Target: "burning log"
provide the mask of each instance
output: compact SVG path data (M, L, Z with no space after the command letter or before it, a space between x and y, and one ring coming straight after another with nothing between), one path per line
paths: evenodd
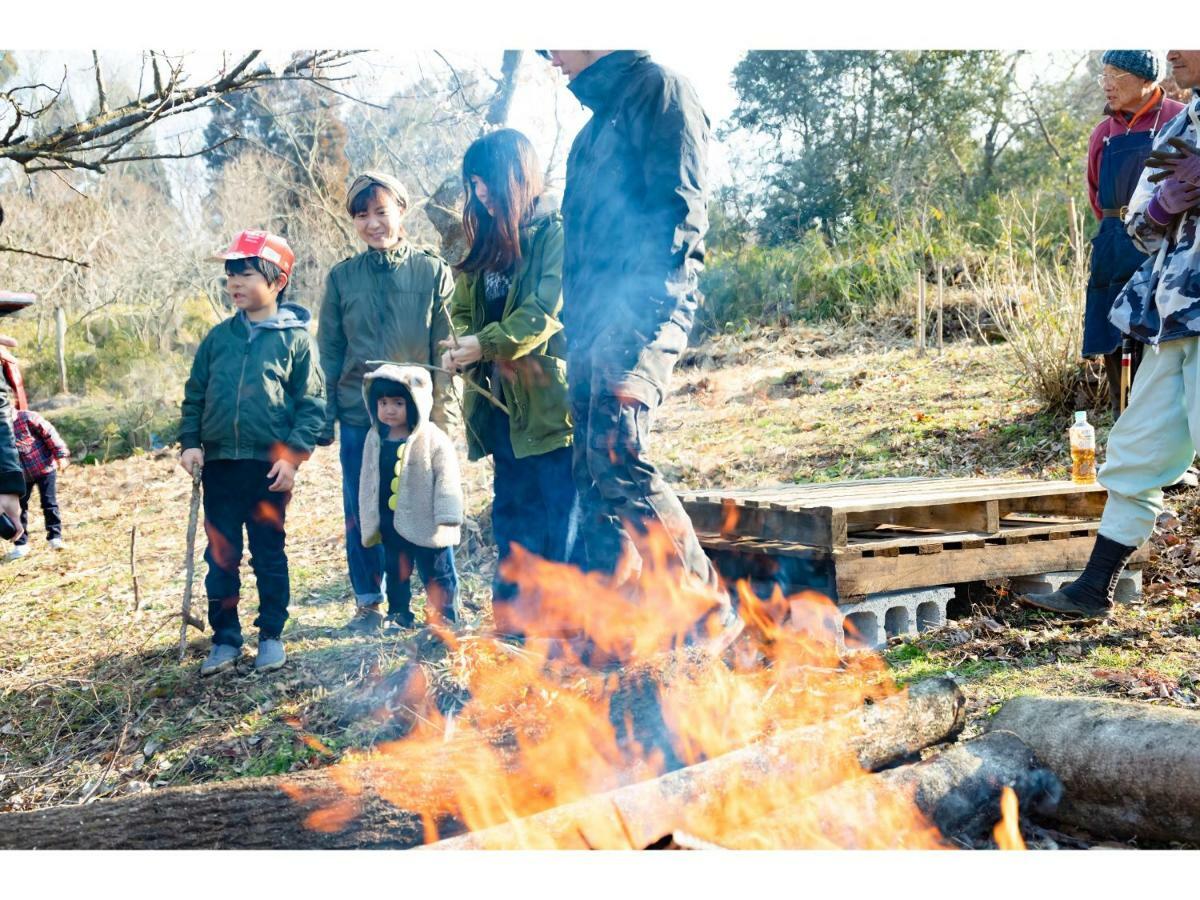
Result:
M1077 697L1057 698L1019 697L1006 703L990 724L992 728L1015 732L1061 777L1066 793L1055 817L1099 837L1122 839L1138 838L1171 841L1200 842L1200 717L1194 712L1160 708L1124 701Z
M964 698L949 679L933 679L914 686L906 692L831 721L778 734L762 742L656 778L590 797L514 822L442 841L429 849L602 848L641 848L674 831L700 832L691 824L720 812L728 816L731 798L772 792L789 776L803 781L806 794L816 793L843 779L889 765L956 734L964 722ZM852 766L839 765L837 757L845 756Z
M1005 786L1013 789L1022 810L1049 814L1061 799L1063 787L1053 772L1043 767L1032 750L1011 732L996 731L952 747L921 762L846 782L805 800L800 807L786 811L787 820L771 834L775 847L820 847L853 849L889 846L898 849L915 846L900 830L892 829L891 843L880 843L880 833L888 829L887 812L901 807L910 799L944 839L973 842L986 837L1001 816L1001 797ZM740 844L727 842L722 845L734 850ZM744 846L761 846L748 842Z
M1062 796L1062 785L1019 738L1008 732L995 732L955 746L920 763L846 781L793 803L784 790L770 810L757 806L755 817L729 828L729 805L746 802L724 790L719 777L684 770L638 787L641 792L624 789L509 825L442 841L428 849L489 849L527 846L535 836L553 837L558 846L585 848L670 845L662 834L670 835L675 845L726 849L877 848L905 849L945 846L945 840L976 841L985 837L1001 816L1001 797L1006 786L1013 790L1022 808L1049 814ZM779 778L778 771L761 773L763 783ZM611 822L599 822L595 815L606 809ZM605 840L604 826L616 830L612 841ZM646 798L646 788L658 787L658 797ZM721 833L710 833L715 820ZM667 827L655 835L654 825Z
M409 848L426 842L426 832L421 817L388 802L388 768L383 764L355 769L353 777L344 777L338 767L282 777L250 779L192 787L173 788L80 806L0 815L0 848L176 849L189 848ZM597 837L598 845L641 846L625 837L629 828L646 844L672 828L660 815L701 796L717 800L725 787L740 778L759 781L782 766L822 772L812 790L824 789L838 779L893 764L960 731L964 720L964 698L952 681L934 678L888 698L823 723L780 733L765 741L649 781L641 782L533 816L547 823L536 846L582 846L576 829L581 821L604 823L613 830ZM457 776L448 755L431 773L431 779L446 783ZM481 831L460 839L459 846L480 846ZM497 828L515 840L516 824ZM847 757L854 769L836 766L837 756ZM445 783L430 783L430 793L446 790Z

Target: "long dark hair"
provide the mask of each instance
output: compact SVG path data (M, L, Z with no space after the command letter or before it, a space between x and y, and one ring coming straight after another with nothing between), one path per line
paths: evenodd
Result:
M519 130L502 129L481 137L471 144L464 157L462 171L467 198L464 206L463 223L470 250L459 268L468 273L483 271L508 271L521 260L520 228L530 221L536 199L543 191L543 181L536 153L530 141ZM495 214L491 215L475 195L471 182L472 176L478 176L486 186Z

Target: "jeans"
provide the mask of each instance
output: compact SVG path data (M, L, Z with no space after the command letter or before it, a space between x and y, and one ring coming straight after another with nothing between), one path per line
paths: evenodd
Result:
M346 554L351 584L358 606L380 604L383 599L384 556L382 546L363 547L358 515L359 489L363 450L369 427L340 424L339 457L342 471L343 503L346 539Z
M578 497L572 471L572 449L567 447L519 459L515 457L511 443L509 417L498 411L491 416L491 443L494 466L494 494L492 510L492 528L498 551L497 569L493 583L493 603L513 602L518 595L517 585L502 578L499 571L501 563L510 556L513 543L548 561L564 562L572 559L577 540L579 513Z
M33 482L26 482L26 489L20 500L20 525L25 532L14 544L23 545L28 543L28 510L35 485L38 491L48 540L60 538L62 534L62 522L57 500L57 470L52 470Z
M205 553L208 570L205 581L209 623L213 630L213 643L240 647L243 642L238 612L241 586L239 572L243 549L243 527L247 537L259 595L259 613L254 622L262 639L279 639L287 617L290 589L284 526L286 507L291 497L290 492L268 492L270 463L256 460L214 460L205 463L202 472L204 525L208 543Z
M415 566L426 588L427 598L426 614L428 622L445 621L456 622L455 606L458 584L453 547L437 548L424 547L411 543L397 533L388 517L381 520L382 545L385 564L388 611L389 616L395 615L411 624L411 577Z
M697 540L694 529L682 505L647 455L652 416L665 392L668 376L681 348L677 339L660 348L654 342L640 349L635 369L627 372L614 369L602 344L572 354L568 364L571 404L574 427L573 469L581 506L581 534L586 545L588 569L612 574L622 556L639 557L632 538L658 527L669 536L675 559L685 570L714 587L718 584L716 572ZM632 386L632 396L618 397L616 392Z

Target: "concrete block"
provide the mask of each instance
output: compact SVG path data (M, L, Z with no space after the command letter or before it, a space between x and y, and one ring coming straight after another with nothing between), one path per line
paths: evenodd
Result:
M837 621L823 623L821 627L833 627L839 650L876 649L886 647L889 637L913 635L945 625L947 617L947 606L954 597L954 587L936 587L872 594L837 606ZM792 621L809 621L813 618L793 611ZM798 599L793 604L806 602Z
M1059 590L1064 585L1077 579L1082 573L1081 571L1064 571L1010 578L1009 583L1009 590L1015 593L1049 593ZM1118 580L1115 596L1116 603L1132 603L1141 596L1143 582L1141 570L1125 569Z

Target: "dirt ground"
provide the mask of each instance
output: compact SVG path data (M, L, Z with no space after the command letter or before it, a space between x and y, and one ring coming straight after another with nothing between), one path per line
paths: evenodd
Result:
M337 448L322 448L303 469L287 521L293 600L285 638L291 663L277 674L255 676L247 658L238 674L201 682L196 673L208 640L193 630L185 664L176 663L189 481L169 451L68 470L60 485L68 549L56 554L46 547L39 512L31 513L32 554L0 568L0 811L35 809L183 784L280 773L325 765L389 735L389 726L368 714L372 686L407 663L413 646L389 639L347 637L337 630L353 611L344 567ZM852 328L795 326L781 333L719 336L688 352L655 427L653 453L673 483L706 488L905 475L1066 477L1066 422L1048 418L1026 397L1006 351L962 340L919 358L904 335L885 324ZM1027 693L1115 696L1191 708L1200 698L1200 555L1200 493L1171 497L1172 514L1163 517L1143 598L1098 626L1057 625L1015 606L1000 583L983 596L969 617L887 650L884 657L900 682L937 674L953 675L969 696L971 733L1007 698ZM483 624L494 553L488 545L489 463L465 465L471 526L458 562L470 622ZM141 611L135 611L129 547L134 526ZM243 622L252 646L253 589L243 591Z

